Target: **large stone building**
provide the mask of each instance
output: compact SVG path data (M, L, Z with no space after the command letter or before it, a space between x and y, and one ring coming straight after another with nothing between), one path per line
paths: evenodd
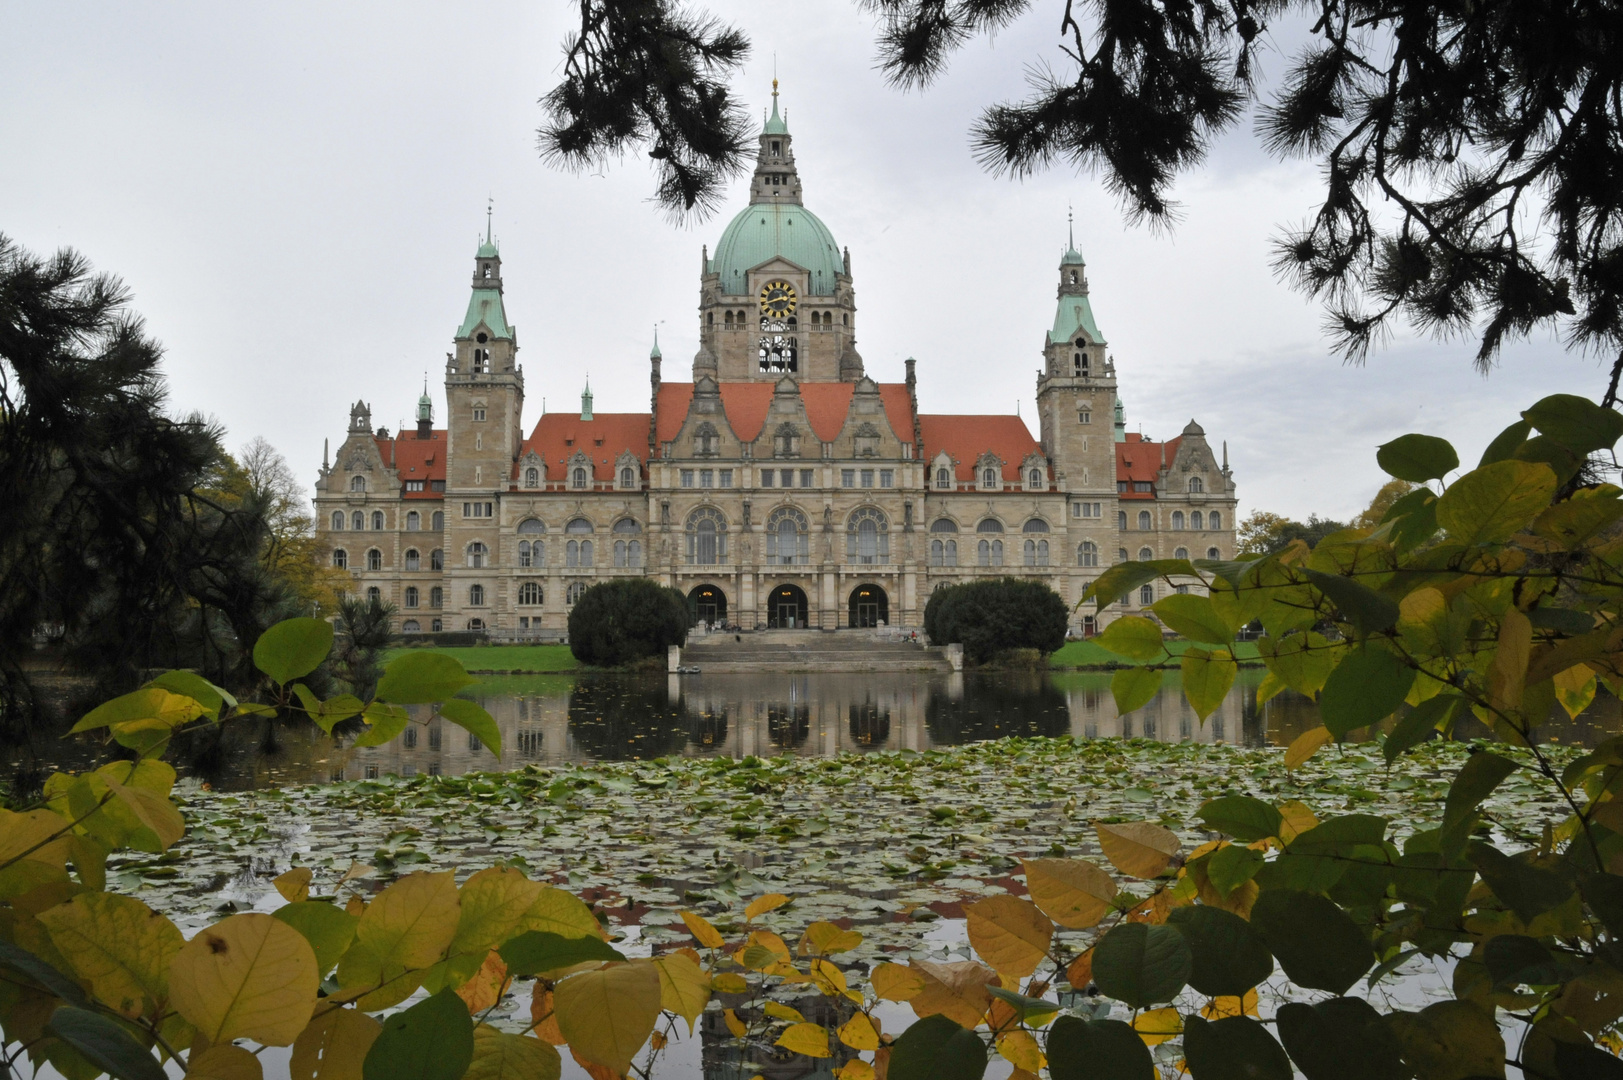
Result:
M1086 266L1073 244L1060 257L1055 320L1044 336L1037 387L1040 439L1017 416L921 414L913 359L902 382L876 382L856 349L857 310L851 256L804 204L790 133L778 113L762 130L749 202L703 255L699 289L700 346L688 381L665 381L657 342L650 357L651 412L594 414L589 387L578 411L543 413L527 432L517 334L504 309L500 252L488 236L475 255L471 297L446 364L447 426L435 429L425 386L415 431L375 430L365 402L353 406L347 437L319 474L315 497L322 539L334 564L352 571L359 588L397 605L403 632L480 629L552 636L565 629L569 608L588 585L621 576L650 575L687 593L699 618L751 627L918 626L929 593L941 584L1009 574L1045 580L1072 606L1106 566L1126 559L1233 557L1236 495L1232 474L1192 420L1179 437L1158 443L1125 431L1115 365L1090 307ZM1103 619L1153 603L1160 586L1148 585L1105 610ZM1096 628L1091 604L1073 615L1078 632Z

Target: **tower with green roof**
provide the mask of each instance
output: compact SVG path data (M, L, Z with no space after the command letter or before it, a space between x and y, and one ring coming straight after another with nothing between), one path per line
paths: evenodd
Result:
M707 250L703 260L700 297L701 343L694 362L695 379L707 375L721 381L776 381L788 374L801 381L854 381L863 375L863 363L855 347L855 307L848 252L841 251L828 227L805 206L789 128L779 108L777 83L774 79L772 110L760 133L757 164L750 184L750 202L725 228L712 256Z

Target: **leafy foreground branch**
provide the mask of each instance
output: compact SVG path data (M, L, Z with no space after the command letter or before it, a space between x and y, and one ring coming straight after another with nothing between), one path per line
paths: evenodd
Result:
M264 702L239 702L190 673L172 672L84 717L76 731L103 729L138 758L49 781L44 806L0 816L0 1012L10 1069L26 1057L77 1077L155 1078L172 1058L192 1077L260 1077L255 1047L291 1045L294 1077L558 1077L563 1047L595 1077L653 1076L676 1027L711 1011L752 1054L826 1058L843 1080L982 1077L994 1052L1013 1064L1015 1078L1144 1080L1182 1068L1196 1078L1499 1077L1514 1063L1527 1076L1560 1080L1618 1075L1623 964L1612 936L1623 927L1623 738L1557 766L1534 735L1556 704L1577 713L1602 682L1622 690L1623 488L1579 482L1580 466L1623 436L1623 417L1578 398L1543 400L1490 446L1486 461L1439 492L1417 488L1380 523L1240 563L1133 563L1109 569L1092 591L1106 601L1155 576L1200 577L1209 593L1171 595L1154 609L1165 624L1202 644L1179 659L1190 704L1205 717L1233 684L1233 632L1256 619L1266 628L1264 699L1286 687L1317 696L1325 724L1286 751L1291 768L1328 743L1396 715L1383 749L1390 761L1470 712L1493 726L1504 745L1468 756L1446 792L1441 822L1396 842L1392 821L1369 813L1319 817L1304 804L1228 793L1197 811L1214 839L1190 850L1162 823L1097 821L1103 859L1025 858L1025 896L994 895L964 908L973 961L855 964L863 935L833 921L812 922L793 943L773 930L792 898L772 891L720 916L681 915L695 944L646 959L625 957L581 899L498 865L457 882L453 872L409 874L368 898L353 866L317 897L308 866L276 879L287 904L271 914L233 914L186 938L170 920L134 898L105 892L107 855L116 850L166 851L185 831L162 754L176 730L288 708L324 727L361 716L363 745L391 740L410 722L402 705L429 704L500 751L489 714L455 695L472 681L451 658L415 651L389 665L369 702L345 694L323 702L300 683L331 651L331 627L314 619L282 623L263 636L253 658L268 680ZM1170 658L1148 620L1118 619L1103 640L1141 665L1114 677L1119 708L1135 708ZM1454 998L1414 1012L1389 1008L1373 989L1419 955L1450 965ZM1457 456L1443 440L1409 435L1381 448L1382 467L1417 484L1456 472ZM1540 780L1569 813L1544 829L1514 801L1488 821L1483 803L1516 774ZM529 1024L514 1032L496 1014L517 979L528 983ZM886 1033L879 1004L907 1001L918 1020ZM1527 850L1509 850L1514 836L1538 836Z

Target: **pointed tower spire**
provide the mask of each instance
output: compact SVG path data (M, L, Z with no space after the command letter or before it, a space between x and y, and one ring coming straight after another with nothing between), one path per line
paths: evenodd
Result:
M590 389L588 376L581 397L581 407L580 420L585 421L593 421L593 396Z
M659 346L658 337L658 329L656 324L653 331L653 343L650 354L650 360L662 359L662 353Z
M329 457L330 445L330 440L324 437L323 464L322 468L324 472L330 469L330 461Z
M786 123L780 114L778 99L778 83L774 77L771 112L762 129L758 159L751 187L751 204L784 203L802 204L802 192L792 150L792 138Z

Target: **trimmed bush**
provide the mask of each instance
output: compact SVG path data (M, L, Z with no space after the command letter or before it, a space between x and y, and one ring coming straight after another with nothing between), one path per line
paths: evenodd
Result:
M934 592L927 603L924 617L926 632L934 644L962 643L967 658L976 663L986 663L998 654L1011 650L1035 650L1046 656L1064 645L1069 613L1062 597L1040 582L1006 578L946 586Z
M587 588L570 611L568 625L570 652L582 663L601 667L624 666L649 657L664 655L670 645L683 645L691 620L687 601L681 592L641 578L615 580Z

